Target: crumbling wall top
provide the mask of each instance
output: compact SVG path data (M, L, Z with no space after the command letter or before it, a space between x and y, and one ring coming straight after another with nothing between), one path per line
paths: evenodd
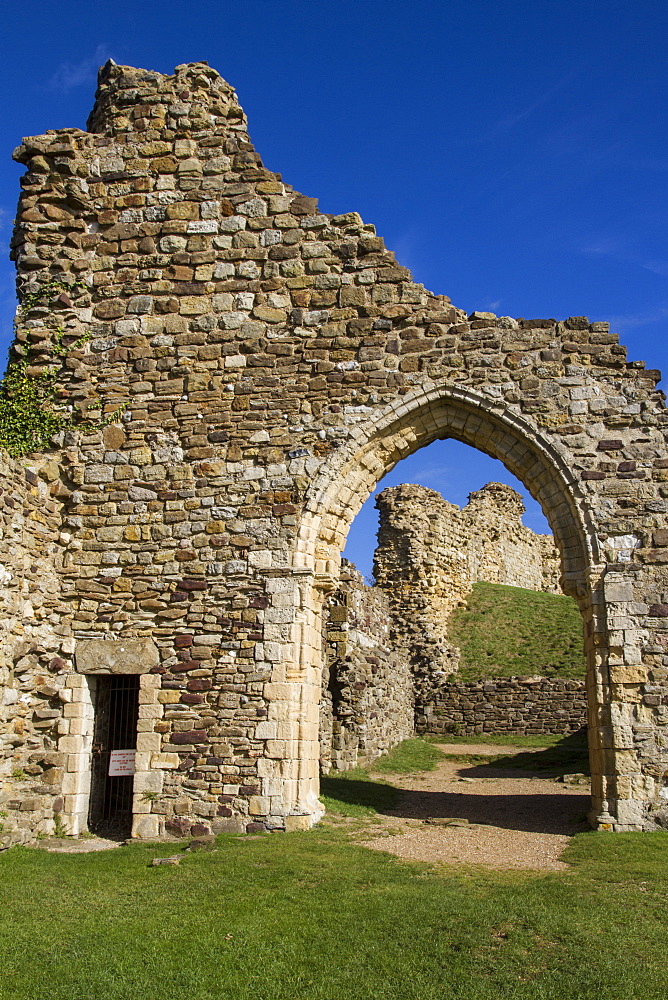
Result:
M247 129L246 118L236 99L235 91L220 75L205 62L178 65L171 77L157 72L119 65L110 60L99 71L95 104L87 123L88 132L115 134L130 130L144 131L154 129L173 132L177 136L224 126L238 133Z

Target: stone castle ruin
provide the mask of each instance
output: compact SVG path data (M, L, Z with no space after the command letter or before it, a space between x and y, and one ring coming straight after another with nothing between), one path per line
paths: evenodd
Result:
M524 506L520 496L507 485L491 483L470 495L468 504L462 510L431 489L406 484L384 490L376 499L380 520L374 566L375 586L367 586L352 564L344 564L337 589L328 600L324 616L326 653L323 674L320 732L321 766L344 770L375 757L416 731L492 731L533 733L568 733L580 729L586 721L586 695L582 681L554 681L537 677L464 685L456 683L459 653L448 638L450 616L464 601L477 581L500 583L532 590L558 593L559 558L551 535L537 535L521 523Z
M13 359L38 386L51 379L57 422L44 452L0 460L1 665L0 752L2 844L27 840L54 830L112 829L138 837L228 829L304 829L319 820L319 721L323 674L323 605L340 583L340 556L351 520L380 480L400 459L438 438L453 437L501 460L543 506L559 550L561 587L578 601L585 630L593 826L606 829L645 830L668 824L668 480L667 415L656 372L630 360L607 324L585 319L516 319L462 310L418 285L355 212L332 216L262 165L233 89L203 62L179 66L171 76L107 63L86 132L72 127L24 139L14 155L25 167L12 247L20 304Z
M448 645L447 630L450 614L461 605L475 582L500 583L533 590L560 592L558 558L552 536L535 534L521 523L524 506L520 497L512 488L498 483L492 483L471 494L467 506L462 509L446 501L436 492L419 486L403 485L385 490L376 498L381 520L374 562L376 584L387 592L402 636L413 634L411 657L416 666L423 660L425 673L434 669L448 673L457 669L457 655Z

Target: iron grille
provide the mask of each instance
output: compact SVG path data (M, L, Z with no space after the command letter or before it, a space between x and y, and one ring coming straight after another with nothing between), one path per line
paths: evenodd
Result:
M109 775L111 752L117 750L136 750L137 731L139 675L96 676L94 737L92 751L89 829L96 834L117 839L124 839L131 834L132 815L133 775L116 776Z

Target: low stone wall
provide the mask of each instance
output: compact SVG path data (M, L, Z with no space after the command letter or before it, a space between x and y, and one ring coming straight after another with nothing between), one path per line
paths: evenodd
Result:
M378 589L367 586L354 566L344 562L339 587L330 598L324 637L326 651L320 717L320 758L322 771L347 770L381 755L402 740L413 735L414 719L413 677L407 659L390 643L390 613L387 595Z
M587 711L585 681L538 678L513 677L481 681L448 683L442 687L433 703L419 707L416 712L416 731L425 733L472 735L478 733L516 733L520 735L547 734L568 734L577 731L586 725Z

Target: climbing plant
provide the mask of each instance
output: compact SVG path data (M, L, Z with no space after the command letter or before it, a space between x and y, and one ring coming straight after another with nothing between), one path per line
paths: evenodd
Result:
M123 407L98 423L82 418L59 399L59 381L63 364L48 365L35 372L31 363L33 352L27 345L24 354L11 354L5 375L0 381L0 445L13 457L19 457L37 451L43 451L53 446L53 438L60 432L76 425L92 428L105 425L117 419ZM77 287L86 287L77 282L73 284L54 279L42 285L35 291L24 295L15 323L15 337L23 327L23 318L32 308L52 297L55 292L70 292ZM90 334L85 334L67 347L63 343L65 332L61 326L50 328L53 335L51 353L58 359L66 357L68 351L77 349L90 339ZM93 408L102 406L99 401Z

